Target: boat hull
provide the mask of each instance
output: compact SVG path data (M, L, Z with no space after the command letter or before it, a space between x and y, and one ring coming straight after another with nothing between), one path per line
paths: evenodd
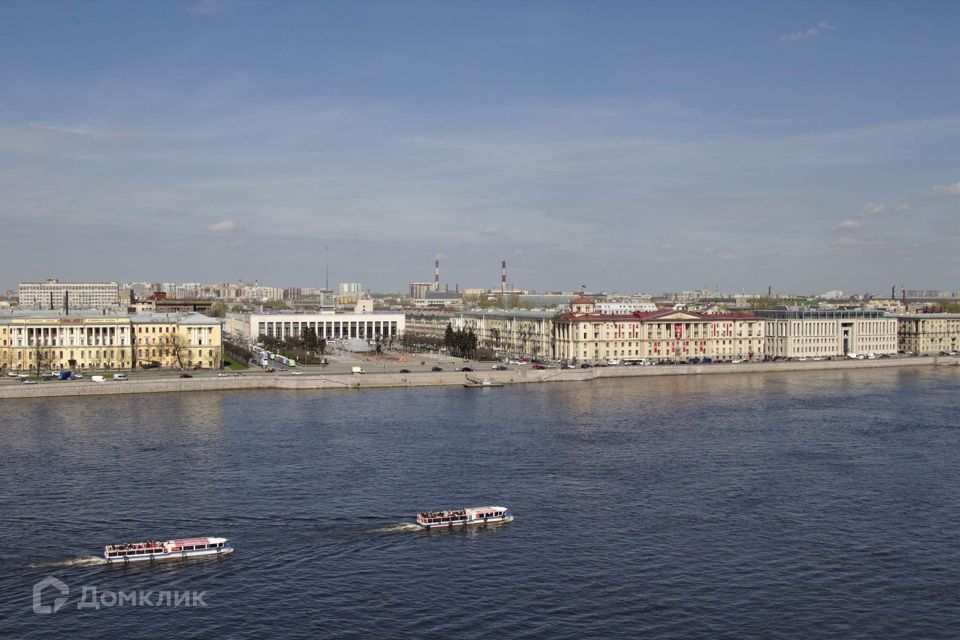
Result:
M512 522L514 518L512 514L503 517L479 518L468 520L453 522L436 523L426 524L418 522L416 524L424 529L447 529L460 527L507 523Z
M198 557L221 556L226 555L233 552L233 546L226 546L216 549L209 549L138 555L133 556L105 558L108 564L126 564L140 562L150 562L174 560L183 560Z

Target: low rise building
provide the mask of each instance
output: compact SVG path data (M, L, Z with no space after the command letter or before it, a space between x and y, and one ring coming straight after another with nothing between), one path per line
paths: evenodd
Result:
M82 370L130 370L142 363L154 363L158 366L176 368L219 368L222 360L222 338L220 321L198 314L146 314L128 315L118 312L76 312L69 315L47 311L18 310L0 314L0 369L12 371L48 371L61 369Z
M814 357L844 357L849 354L892 354L897 352L897 320L881 311L873 309L777 309L756 311L756 315L765 320L766 355L773 357L791 358Z
M944 352L955 352L960 350L960 314L944 313L933 313L929 314L900 314L895 316L897 325L898 347L899 351L904 352L923 354L938 354Z
M514 357L553 357L553 330L556 313L552 311L508 310L485 310L464 312L457 315L457 320L454 329L472 330L477 337L479 346L493 349L498 355Z
M405 316L401 313L340 313L324 312L320 313L264 312L262 313L228 314L227 320L228 330L248 339L256 339L260 334L281 339L301 336L309 329L314 330L318 336L327 340L342 339L360 339L370 341L380 340L387 341L402 335L405 329Z
M678 310L663 310L652 312L636 312L629 314L597 314L594 301L588 298L578 298L570 301L571 311L560 315L555 319L554 334L554 354L556 358L570 362L593 363L611 360L640 361L685 362L695 358L709 358L714 361L750 360L761 359L764 355L764 321L753 315L741 313L707 314Z

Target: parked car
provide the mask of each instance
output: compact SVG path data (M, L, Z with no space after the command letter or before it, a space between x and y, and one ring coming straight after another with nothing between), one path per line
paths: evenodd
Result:
M585 369L592 368L592 365L591 365L587 363L584 363L580 365L581 370L582 369Z
M292 372L291 371L291 375L301 375L304 373L300 370L296 370Z
M398 372L403 373L410 373L412 372L408 369L402 369Z
M181 373L179 376L179 378L192 378L193 376L192 374L186 373Z
M533 370L534 369L541 370L547 368L543 365L538 363L536 363L532 365Z
M433 366L431 370L431 371L436 372L442 372L443 370L441 367L437 366Z
M270 367L265 370L266 373L276 373L276 369L272 367Z
M468 366L464 366L463 368L462 366L459 370L463 372L472 372L473 370L472 368Z

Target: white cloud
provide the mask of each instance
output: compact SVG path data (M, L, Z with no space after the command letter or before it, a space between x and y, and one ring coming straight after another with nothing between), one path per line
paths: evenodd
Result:
M236 229L238 225L234 220L227 219L208 225L207 228L209 231L216 232L226 232L231 231Z
M834 229L839 230L845 230L858 229L862 227L862 223L856 220L852 219L848 219L842 221L836 225L835 225Z
M793 43L805 40L818 38L822 32L836 30L836 27L825 21L821 21L816 26L803 30L788 34L780 35L779 41L786 43Z
M494 238L503 236L504 232L500 227L490 227L479 232L479 235L483 237Z
M878 215L904 213L910 210L910 206L906 203L899 203L895 205L889 205L877 203L866 203L863 208L863 214L868 215Z
M930 194L932 196L956 196L960 195L960 181L955 183L936 185L931 189Z

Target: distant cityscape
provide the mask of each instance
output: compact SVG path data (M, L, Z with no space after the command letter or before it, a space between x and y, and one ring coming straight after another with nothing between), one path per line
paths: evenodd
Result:
M509 284L506 261L501 263L500 286L480 287L441 284L440 260L434 261L433 281L412 281L404 292L370 292L359 282L341 282L335 287L280 287L261 283L69 282L55 278L19 284L18 291L6 291L0 303L0 370L51 369L221 368L231 349L252 360L249 349L294 347L306 334L356 352L427 348L441 349L448 331L470 333L478 349L491 358L531 358L569 364L640 364L662 362L734 362L778 359L873 358L905 353L926 354L954 353L960 346L960 291L891 288L889 295L847 294L839 290L813 294L774 292L735 293L703 289L652 294L591 291L585 286L565 291L539 291Z

